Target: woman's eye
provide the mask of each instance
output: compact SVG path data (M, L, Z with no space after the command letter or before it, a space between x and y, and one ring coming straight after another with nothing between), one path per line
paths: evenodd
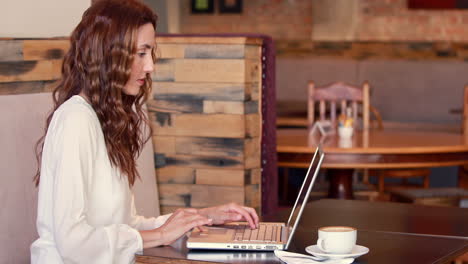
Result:
M147 54L144 52L140 52L142 53L138 53L139 58L140 57L143 57Z

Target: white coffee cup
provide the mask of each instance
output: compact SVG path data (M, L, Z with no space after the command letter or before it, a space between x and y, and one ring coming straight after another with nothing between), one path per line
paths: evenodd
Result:
M319 228L318 232L318 236L317 245L321 250L327 253L336 254L344 254L351 253L352 249L356 245L357 233L356 228L344 226L328 226Z

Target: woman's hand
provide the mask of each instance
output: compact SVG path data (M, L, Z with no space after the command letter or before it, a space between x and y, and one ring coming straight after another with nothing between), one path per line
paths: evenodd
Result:
M185 208L176 210L161 227L152 230L140 231L143 241L143 247L147 248L164 245L168 245L172 243L184 235L192 229L196 227L200 227L204 225L211 225L213 222L213 220L204 215L200 214L198 209Z
M215 224L223 224L228 222L237 221L247 221L252 229L258 228L259 218L254 208L239 205L235 203L231 203L223 205L201 209L199 211L200 214L205 216L205 217L213 220L212 223Z

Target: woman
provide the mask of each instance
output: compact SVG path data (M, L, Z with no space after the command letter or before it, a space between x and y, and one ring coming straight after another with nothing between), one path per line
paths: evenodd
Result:
M55 105L54 111L47 119L47 131L38 155L42 163L35 179L39 187L37 226L39 237L31 246L32 263L132 263L135 254L145 248L169 244L193 228L208 225L243 220L248 221L252 228L257 228L258 216L252 208L231 204L197 210L193 209L180 209L172 214L153 218L137 217L131 188L138 177L135 161L149 135L144 135L142 127L148 123L141 107L151 92L151 75L154 63L156 15L146 6L135 0L99 0L84 13L82 20L70 36L71 46L63 61L61 80L53 94Z

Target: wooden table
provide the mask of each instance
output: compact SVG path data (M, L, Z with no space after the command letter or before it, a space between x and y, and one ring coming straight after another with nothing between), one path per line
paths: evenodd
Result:
M366 169L417 168L468 165L468 146L463 135L458 133L446 132L395 130L372 130L364 132L356 131L351 140L340 140L336 134L321 137L317 134L311 135L307 129L278 129L277 136L278 167L307 168L317 145L321 144L325 153L325 158L321 168L330 169L330 183L329 198L352 199L352 171L357 168ZM468 181L465 178L459 180Z
M387 232L407 234L427 235L445 237L459 238L468 240L468 208L427 206L411 204L384 202L373 202L354 200L323 199L318 201L310 202L306 207L304 211L304 219L312 219L309 221L301 221L301 227L308 229L313 229L317 227L329 225L338 226L352 226L360 230ZM289 210L283 210L273 217L281 220L286 219L289 215Z
M352 264L369 263L389 264L400 263L447 263L459 256L468 251L468 240L439 237L433 237L380 232L359 230L357 244L366 246L370 249L369 253L356 259ZM144 250L143 255L136 256L136 264L149 263L207 263L203 261L221 263L283 263L276 258L273 252L210 251L194 250L189 251L185 246L185 237L175 245ZM290 251L306 254L305 247L316 243L317 237L317 231L309 229L299 228L293 244Z
M341 225L354 226L358 228L358 244L369 247L370 253L357 259L354 263L360 264L367 263L447 263L468 251L468 233L466 225L468 221L468 209L454 208L441 208L407 204L373 203L364 201L328 200L322 200L308 204L297 232L294 237L290 251L305 253L305 247L316 243L318 227L329 225ZM210 251L193 250L189 251L185 246L186 237L171 246L154 248L144 250L143 255L137 256L137 263L205 263L201 261L212 261L222 263L281 263L272 252ZM266 220L276 221L286 219L289 212L281 212L266 218Z

